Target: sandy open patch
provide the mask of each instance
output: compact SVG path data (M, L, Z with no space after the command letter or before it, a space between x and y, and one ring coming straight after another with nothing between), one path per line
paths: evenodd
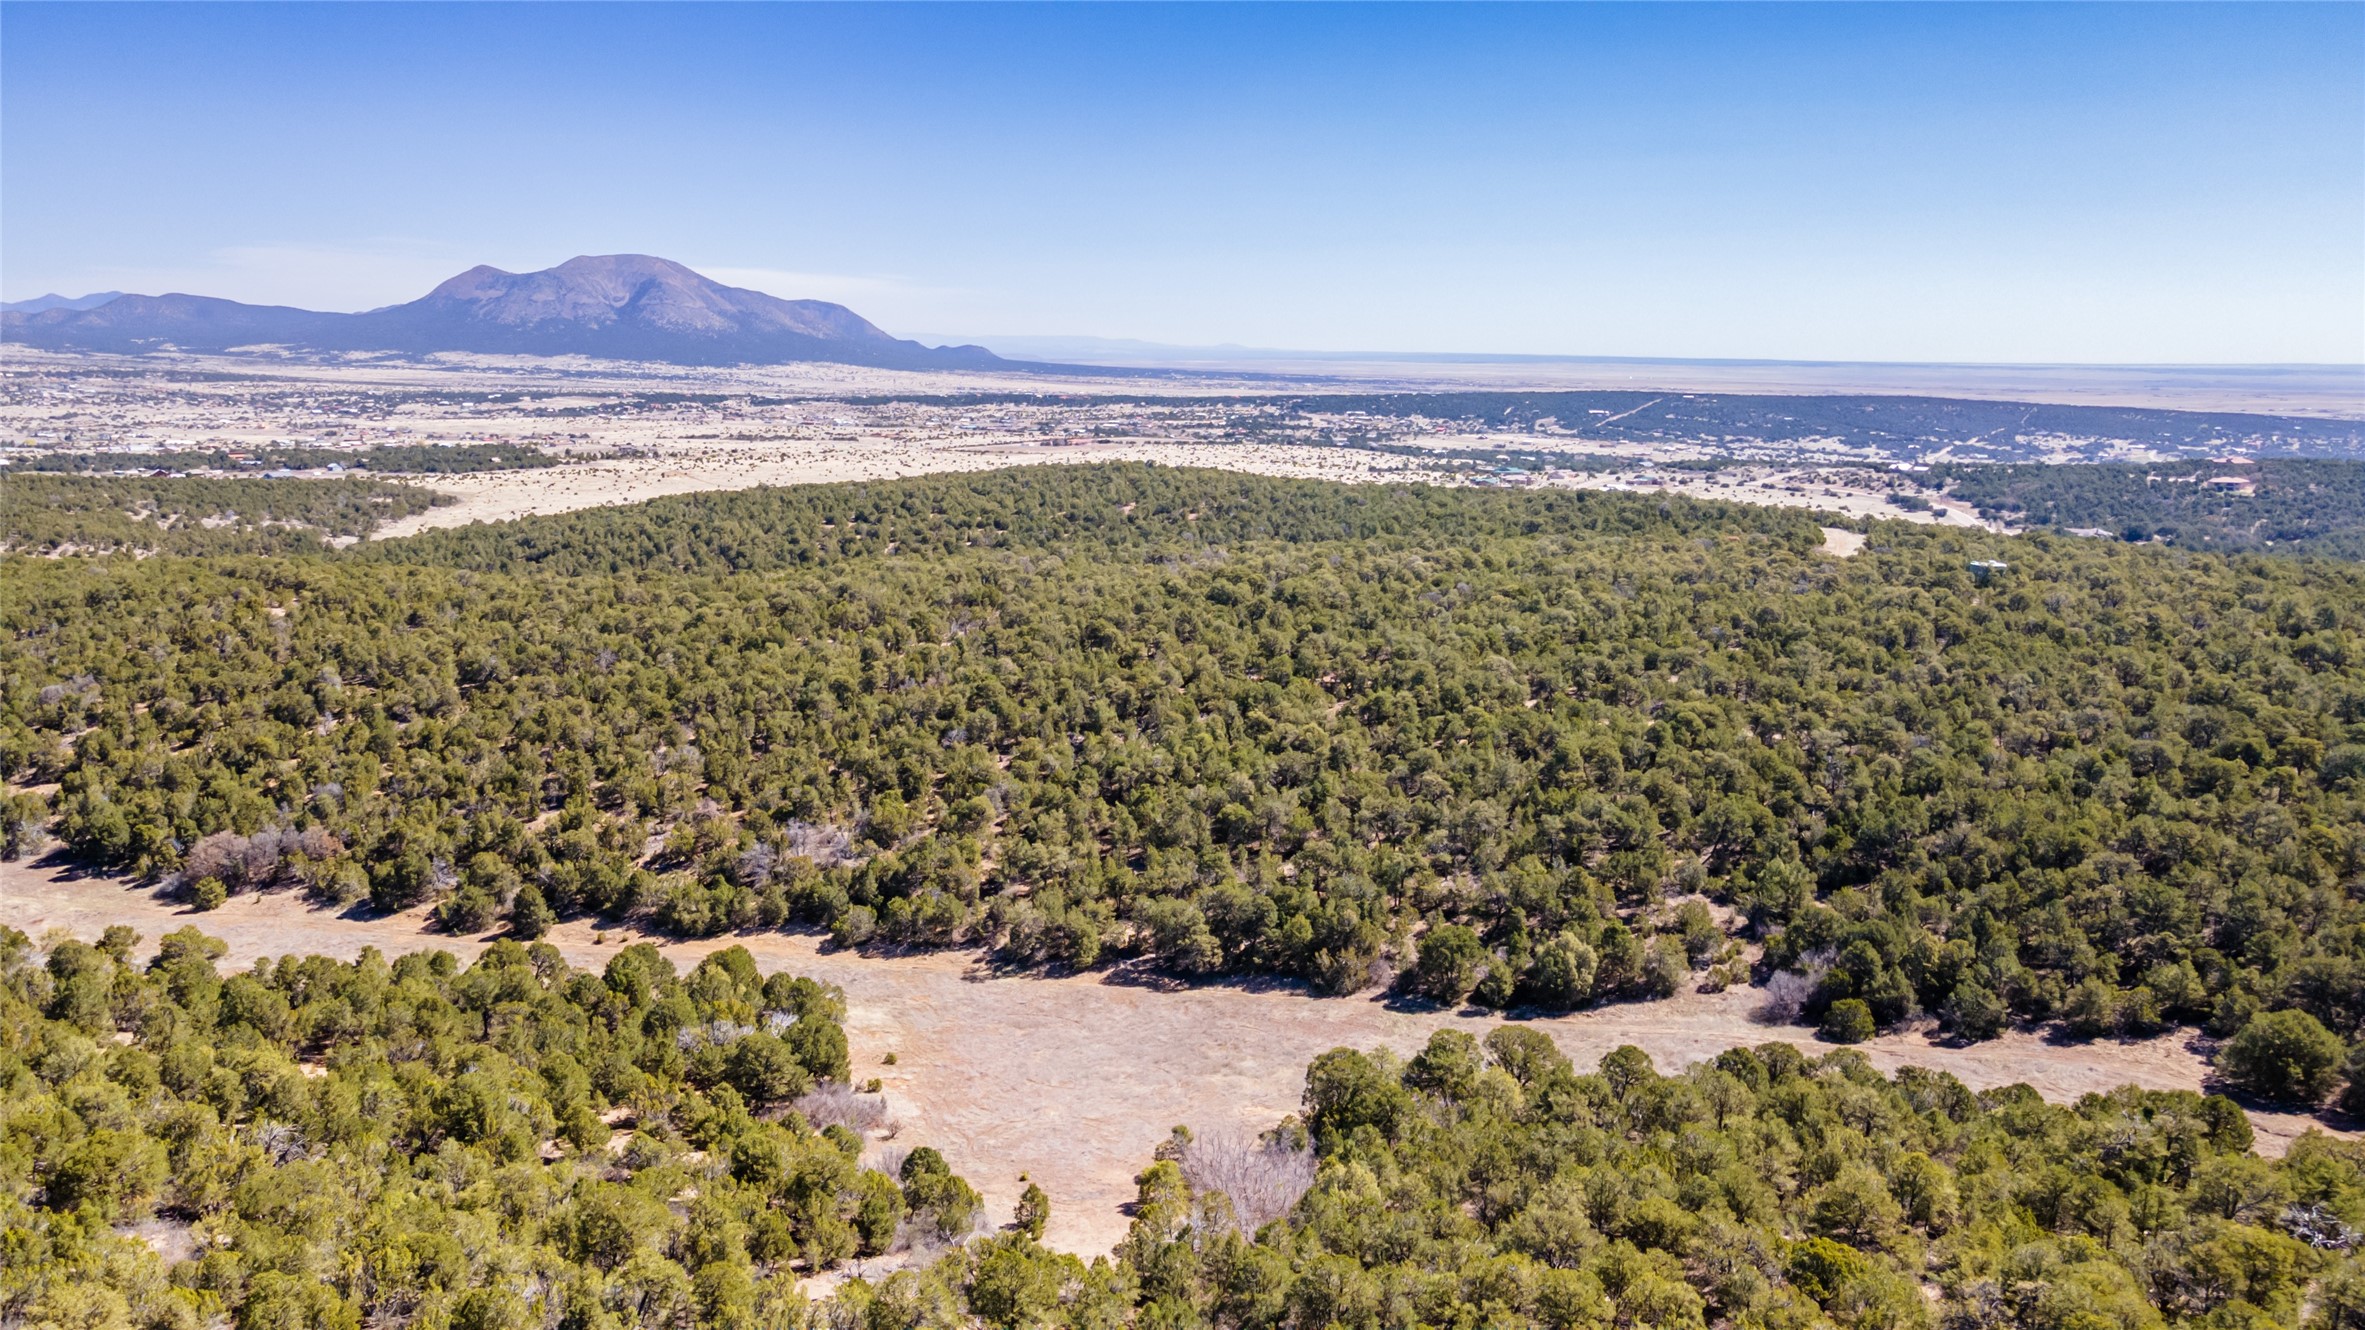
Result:
M1029 1176L1053 1196L1049 1242L1080 1254L1104 1253L1123 1236L1134 1177L1170 1128L1262 1130L1298 1108L1306 1062L1334 1046L1415 1051L1435 1029L1451 1026L1482 1036L1502 1019L1400 1006L1371 995L1322 999L1281 984L1161 989L1103 973L1054 977L992 975L971 952L876 958L825 950L813 935L767 933L694 942L657 942L682 966L724 945L745 945L766 972L785 968L844 988L855 1078L881 1077L905 1144L935 1144L1005 1218ZM317 953L349 958L369 944L391 954L434 947L472 955L483 942L430 933L423 912L367 919L309 907L293 893L240 896L205 916L116 881L20 864L0 864L0 921L36 936L55 927L87 939L114 922L138 928L146 945L188 923L229 942L229 966L267 955ZM2208 1066L2188 1031L2147 1041L2060 1045L2023 1032L1970 1048L1945 1047L1918 1033L1888 1035L1860 1047L1884 1070L1916 1063L1950 1071L1976 1089L2025 1082L2055 1101L2130 1084L2159 1089L2200 1089ZM1805 1030L1752 1024L1753 990L1617 1006L1537 1021L1584 1068L1618 1044L1637 1044L1670 1071L1734 1046L1778 1039L1820 1052ZM596 945L592 925L576 921L555 929L550 939L574 964L596 967L632 936L617 931ZM2261 1151L2278 1154L2314 1119L2254 1113Z
M675 495L770 486L867 481L1018 466L1121 461L1231 470L1278 477L1355 484L1387 483L1470 484L1473 474L1435 458L1358 449L1267 443L1202 443L1154 440L1116 440L1048 446L1019 442L963 444L866 437L734 445L647 440L636 445L649 455L573 462L550 468L422 477L409 481L452 496L456 502L384 524L371 537L390 540L434 529L634 503ZM1522 488L1568 488L1653 493L1893 520L1986 527L1968 508L1938 504L1917 512L1897 509L1868 473L1821 468L1750 467L1704 472L1648 468L1638 456L1634 472L1554 472L1529 478ZM1824 551L1844 558L1863 548L1864 535L1826 526Z
M908 476L1090 461L1149 461L1178 466L1225 468L1283 477L1359 483L1398 481L1443 482L1447 473L1416 459L1329 448L1266 444L1203 444L1129 441L1053 446L1022 444L955 445L876 438L727 445L671 443L647 445L656 456L573 462L553 468L432 476L410 481L453 496L458 502L384 524L371 538L392 539L431 529L633 503L679 494L788 485L872 481Z
M1866 537L1861 533L1845 529L1826 526L1819 528L1822 535L1822 552L1833 557L1842 558L1852 557L1864 548Z

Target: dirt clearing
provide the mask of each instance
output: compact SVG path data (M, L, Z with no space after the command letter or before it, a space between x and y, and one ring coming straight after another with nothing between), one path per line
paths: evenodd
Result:
M1867 537L1861 533L1846 529L1825 526L1819 528L1822 538L1821 552L1836 558L1850 558L1864 549Z
M817 936L765 933L659 945L681 966L728 944L746 946L766 972L785 968L844 988L855 1080L880 1077L901 1130L896 1145L934 1144L985 1196L996 1218L1007 1218L1029 1175L1053 1197L1049 1243L1085 1255L1105 1252L1124 1235L1135 1175L1176 1123L1202 1130L1261 1130L1297 1108L1305 1063L1332 1047L1417 1049L1434 1030L1452 1025L1482 1036L1502 1019L1401 1007L1375 997L1318 998L1279 984L1162 989L1102 973L1048 978L991 974L968 952L879 959L822 950ZM296 894L243 895L204 915L116 881L20 864L0 864L0 922L35 935L56 927L88 940L115 922L138 928L147 949L164 933L190 923L230 944L226 965L245 965L259 956L316 953L349 958L371 944L391 955L433 947L472 955L484 942L432 933L422 912L363 918L310 907ZM1911 1063L1948 1070L1976 1089L2023 1081L2055 1101L2129 1084L2158 1089L2199 1089L2207 1066L2187 1033L2140 1042L2057 1045L2020 1032L1989 1043L1953 1049L1918 1034L1889 1035L1860 1046L1884 1070ZM1804 1030L1753 1025L1754 990L1616 1006L1534 1022L1584 1068L1621 1043L1641 1046L1667 1071L1735 1046L1781 1039L1821 1052ZM613 930L597 945L590 923L568 923L549 936L573 965L598 966L633 935ZM2277 1154L2313 1120L2293 1115L2254 1114L2261 1151Z

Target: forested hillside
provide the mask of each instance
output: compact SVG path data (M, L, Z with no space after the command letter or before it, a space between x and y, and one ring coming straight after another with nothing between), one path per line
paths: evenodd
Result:
M353 477L274 479L25 474L0 476L0 553L298 553L325 550L328 537L361 537L382 523L453 502L450 498L421 487Z
M2237 468L2203 461L2136 465L1948 465L1932 467L1929 479L1985 515L2030 525L2100 529L2131 541L2162 540L2197 549L2232 550L2266 549L2365 560L2365 462L2280 459ZM2208 483L2217 477L2250 482L2251 492L2229 492Z
M841 994L783 973L761 979L743 950L718 952L685 977L647 945L622 948L600 972L571 970L550 947L497 943L463 971L449 954L286 958L225 977L214 964L222 945L190 927L167 936L151 964L131 963L136 937L118 927L98 942L56 941L38 958L21 932L0 930L0 1325L353 1330L368 1324L499 1330L521 1326L804 1326L796 1279L860 1255L966 1237L977 1223L978 1196L929 1149L908 1150L896 1176L858 1166L865 1141L845 1123L865 1100L849 1092Z
M1638 497L1342 487L1140 467L1083 467L715 496L432 535L342 557L14 560L0 580L0 771L13 786L8 844L52 832L90 863L159 880L199 901L284 885L391 909L432 901L449 928L537 933L555 913L641 918L682 933L818 924L849 946L985 945L1008 965L1092 966L1131 957L1174 974L1282 973L1338 993L1393 980L1435 1000L1559 1009L1744 977L1730 930L1761 940L1806 1020L1845 1040L1927 1011L1974 1039L2016 1020L2060 1019L2081 1036L2201 1021L2230 1036L2262 1008L2297 1008L2346 1039L2365 1023L2365 582L2354 569L2038 537L2014 541L1884 523L1854 560L1822 557L1804 515ZM2277 1092L2305 1100L2328 1086L2322 1070ZM1968 564L1990 557L2011 566L1983 584Z
M1535 537L1674 537L1705 532L1761 536L1800 554L1820 543L1818 528L1805 512L1567 490L1496 496L1434 486L1360 486L1277 479L1240 473L1121 464L1020 470L889 483L768 488L665 498L628 508L591 509L511 523L441 530L369 547L367 557L439 567L572 574L656 571L715 573L809 569L892 555L898 567L993 551L1105 559L1155 566L1223 550L1264 545L1461 549L1479 542Z

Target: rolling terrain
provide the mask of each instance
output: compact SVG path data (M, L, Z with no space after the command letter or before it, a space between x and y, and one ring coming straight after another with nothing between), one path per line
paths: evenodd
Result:
M1575 1330L1772 1317L1919 1328L2009 1308L2017 1324L2149 1327L2169 1307L2282 1323L2348 1288L2365 1207L2359 1070L2365 591L2352 565L1819 516L1660 494L1342 484L1113 463L710 494L325 548L429 490L370 477L11 477L10 521L53 532L47 558L0 554L0 1064L22 1181L0 1205L29 1254L0 1279L0 1309L57 1322L68 1290L164 1324L179 1306L264 1325L573 1316L662 1325L946 1324L1407 1324L1437 1309Z

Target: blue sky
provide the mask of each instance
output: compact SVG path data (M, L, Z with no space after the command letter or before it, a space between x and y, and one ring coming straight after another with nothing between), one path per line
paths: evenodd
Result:
M896 332L1084 335L1334 350L1969 361L2228 362L2365 360L2365 6L2046 5L1459 7L132 6L7 4L0 23L0 294L175 289L330 309L394 303L475 262L529 270L584 252L650 251L777 294L839 299Z

